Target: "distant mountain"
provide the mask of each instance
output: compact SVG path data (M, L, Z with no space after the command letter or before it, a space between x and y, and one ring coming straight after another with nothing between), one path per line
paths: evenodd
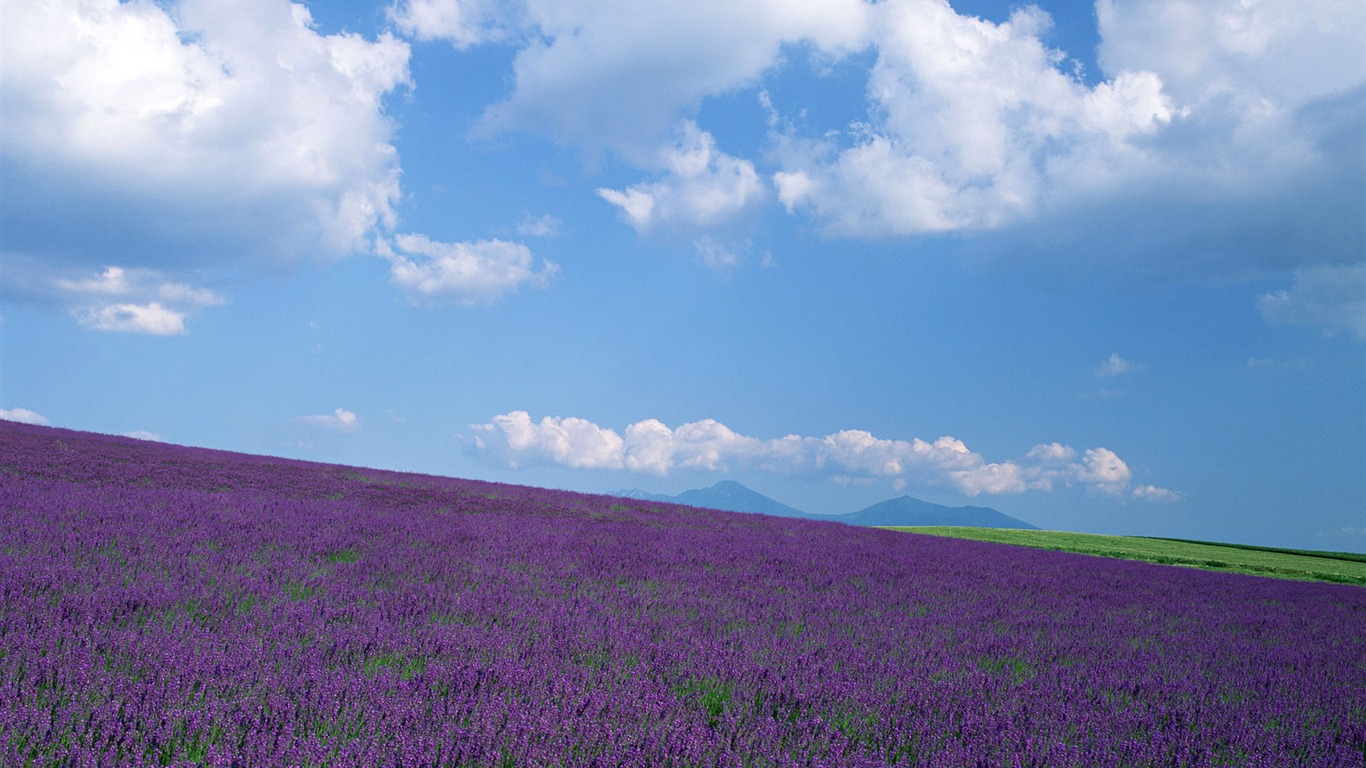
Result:
M674 496L647 493L639 490L619 491L615 495L631 498L681 504L712 509L795 518L833 521L862 526L915 526L926 525L1029 529L1037 527L990 508L972 506L950 507L905 496L876 504L859 511L845 514L816 514L803 511L777 501L732 480L723 480L707 488L689 490Z
M740 512L756 513L784 517L808 518L814 515L784 504L757 492L735 481L725 480L717 483L708 488L688 490L674 497L676 503Z
M639 490L622 491L615 494L623 497L682 504L692 506L738 512L764 514L783 517L824 519L831 516L811 514L784 504L757 492L735 481L723 480L707 488L689 490L674 496L647 493Z
M834 517L853 525L876 526L968 526L994 528L1009 528L1038 530L1035 526L990 508L972 506L950 507L927 502L908 496L903 496L870 506L860 511Z

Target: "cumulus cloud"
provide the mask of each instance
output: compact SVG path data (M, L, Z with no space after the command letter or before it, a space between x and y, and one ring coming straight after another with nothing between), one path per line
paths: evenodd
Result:
M957 14L944 0L909 0L880 4L875 44L878 56L868 83L871 120L838 137L813 141L789 140L784 146L785 166L774 178L785 206L817 216L832 233L847 235L901 235L997 227L1033 215L1058 188L1093 187L1144 160L1137 143L1180 115L1155 74L1141 69L1125 70L1091 87L1061 69L1064 55L1047 47L1040 37L1052 21L1034 6L1018 9L1002 24Z
M23 408L16 407L12 409L0 409L0 420L12 421L21 423L45 426L49 425L48 419L36 412Z
M1319 266L1302 268L1295 271L1292 284L1289 288L1262 295L1257 299L1257 306L1265 321L1276 324L1295 324L1319 326L1330 332L1345 331L1360 340L1366 340L1366 263L1348 266Z
M72 281L59 279L55 286L65 294L68 302L76 305L71 311L83 325L94 330L141 333L153 335L177 335L186 333L186 319L200 309L225 303L224 299L211 290L171 281L153 270L129 270L119 267L107 267L96 277Z
M554 3L478 0L401 0L392 13L402 31L419 39L445 39L460 47L498 40L516 49L511 93L482 116L482 130L536 132L562 144L613 151L646 174L639 184L598 190L638 230L665 225L713 228L737 211L771 197L830 236L864 238L966 232L973 252L1048 265L1182 277L1272 271L1358 260L1366 239L1359 213L1366 204L1366 161L1360 151L1366 122L1366 63L1359 46L1366 33L1366 7L1341 0L1127 0L1096 3L1099 73L1085 80L1065 52L1050 47L1049 15L1026 4L997 22L957 13L947 0L842 0L826 3L582 0ZM867 61L864 113L841 125L807 125L799 101L784 115L767 95L791 59ZM752 88L761 93L770 140L749 158L719 150L703 118L705 100Z
M63 270L21 256L10 258L3 293L8 298L41 302L63 306L84 326L93 330L136 333L165 336L187 333L186 321L203 309L224 304L226 300L213 290L178 280L156 270L108 266L96 271L79 268Z
M0 87L3 91L5 130L0 180L7 192L0 216L6 235L6 256L26 264L22 290L6 285L6 293L63 305L90 329L165 335L185 334L187 319L203 308L224 302L217 294L167 275L230 266L256 270L379 250L390 259L394 283L418 298L468 304L492 301L524 282L544 281L555 272L552 263L533 270L526 247L498 241L444 245L417 235L393 235L401 170L384 99L409 85L409 44L386 32L369 40L353 33L321 34L305 5L280 0L247 0L229 5L209 0L180 0L170 3L59 0L6 7ZM109 262L114 251L119 260L96 276L68 274ZM414 29L425 24L420 3L412 8ZM543 217L536 232L548 235L556 222Z
M313 415L298 417L298 421L314 426L334 430L340 432L352 432L359 428L359 419L356 413L343 408L338 408L331 414Z
M484 130L521 130L545 134L558 142L608 148L630 157L653 157L682 119L695 110L704 98L754 83L776 61L784 44L805 42L832 56L866 44L871 7L860 0L802 3L772 1L737 3L727 0L665 0L643 4L632 0L568 0L554 3L518 2L502 4L499 12L481 0L403 0L396 11L398 17L411 20L410 35L474 42L506 36L515 28L519 49L513 68L514 89L507 99L491 106L483 117Z
M833 236L903 236L947 231L976 233L973 249L1001 258L1113 271L1141 271L1181 277L1355 261L1366 244L1360 213L1366 202L1366 160L1360 151L1366 119L1366 60L1359 48L1366 31L1366 7L1336 0L1190 3L1183 0L1104 1L1097 3L1102 81L1087 85L1066 70L1065 56L1042 43L1049 19L1037 8L1021 8L1000 25L959 15L941 0L903 0L879 4L874 64L868 85L869 119L836 135L811 139L787 133L779 144L783 167L773 176L779 198L790 211L815 217Z
M1096 12L1103 39L1099 52L1102 67L1112 71L1146 69L1158 73L1175 96L1185 103L1203 103L1232 94L1238 98L1271 100L1263 107L1273 112L1277 106L1339 93L1359 85L1366 65L1359 43L1366 32L1366 15L1358 4L1336 0L1212 0L1195 4L1181 0L1097 0Z
M381 243L379 250L390 262L392 281L416 301L467 305L492 302L526 284L543 288L560 272L557 263L543 260L538 267L529 248L522 244L495 239L475 242L442 243L417 234L400 234L391 243Z
M512 468L534 464L639 472L662 476L678 469L721 473L740 469L821 475L835 482L856 483L884 479L899 488L911 483L950 487L968 496L1008 494L1076 487L1115 497L1131 496L1148 500L1174 500L1178 494L1153 486L1131 489L1132 471L1118 455L1106 448L1077 449L1057 443L1037 445L1020 459L992 463L957 439L946 435L932 441L884 439L862 430L844 430L822 437L792 435L768 440L740 434L718 421L706 419L672 428L653 418L629 424L622 434L580 418L545 417L534 422L526 411L515 411L469 427L474 431L473 451L481 457Z
M695 123L689 122L682 127L677 143L661 153L662 164L667 170L666 176L656 181L634 185L623 191L599 188L599 196L618 207L627 221L640 232L661 225L681 225L703 228L720 224L764 197L765 187L751 162L719 152L710 133L700 130Z
M4 161L6 246L47 260L104 261L113 247L138 266L242 259L248 253L273 262L336 256L365 249L367 236L377 226L393 224L400 169L382 99L408 83L408 44L386 33L370 41L354 34L318 34L306 6L278 0L248 0L228 5L208 0L182 0L169 5L111 0L61 0L7 6L3 36L5 123Z
M574 418L543 417L539 422L533 422L526 411L516 411L494 417L491 422L470 426L475 431L474 448L480 453L512 468L529 463L548 463L577 468L618 469L623 466L623 440L615 431L600 427L584 419Z
M497 0L405 0L388 8L389 19L404 33L420 40L444 40L461 49L474 45L504 38L511 31L512 23L517 15L516 3L497 2Z

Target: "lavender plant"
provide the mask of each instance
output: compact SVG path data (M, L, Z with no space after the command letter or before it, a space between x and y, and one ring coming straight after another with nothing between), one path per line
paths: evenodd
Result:
M0 422L0 764L8 766L851 766L1050 766L1326 766L1359 768L1366 760L1366 589L1197 571L991 544L502 485L229 454Z

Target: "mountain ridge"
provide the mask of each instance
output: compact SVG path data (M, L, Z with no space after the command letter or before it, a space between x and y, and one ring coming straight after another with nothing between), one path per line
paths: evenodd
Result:
M907 495L887 500L853 512L834 514L822 514L806 512L768 497L733 480L722 480L706 488L691 489L676 495L653 494L635 489L620 491L613 494L621 497L672 503L727 511L840 522L859 526L887 526L950 525L1037 530L1036 526L988 507L970 506L951 507L921 500Z

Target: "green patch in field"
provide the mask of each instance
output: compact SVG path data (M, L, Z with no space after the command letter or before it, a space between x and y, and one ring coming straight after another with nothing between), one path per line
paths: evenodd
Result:
M861 748L874 747L880 739L883 733L881 721L877 714L852 707L835 713L825 720L828 724L843 735L848 742Z
M429 617L433 623L442 626L462 626L466 627L475 626L480 623L477 616L472 613L461 611L448 611L444 612L432 612Z
M179 624L185 624L206 627L214 626L217 622L217 617L215 612L206 607L204 600L198 597L192 597L167 608L162 616L162 620L167 627L173 627Z
M359 554L353 549L348 548L330 552L325 555L325 561L329 563L355 563L359 558Z
M302 602L320 594L323 590L319 587L306 585L304 582L291 580L285 584L284 590L291 602Z
M95 554L104 559L109 565L120 566L126 563L127 558L120 549L117 543L112 542L100 546L95 549Z
M421 675L425 672L427 661L425 657L415 656L409 656L396 652L383 652L367 657L362 666L362 672L367 677L374 677L379 674L381 669L387 669L397 673L400 679L408 680Z
M1035 666L1024 660L1012 657L997 657L984 655L977 658L977 667L993 675L1008 678L1013 685L1020 685L1034 678L1037 673Z
M681 700L687 702L695 702L706 714L708 727L716 727L722 714L726 711L732 700L733 686L727 681L707 677L687 681L672 686L672 693Z
M606 647L601 647L576 652L571 655L571 659L575 665L598 671L614 669L624 673L639 665L639 656L632 653L619 656Z
M724 626L724 632L728 635L732 635L743 634L752 626L750 622L742 619L733 619L728 621Z
M253 593L247 593L236 598L235 603L235 610L238 615L243 616L250 614L254 608L258 600L257 596Z

